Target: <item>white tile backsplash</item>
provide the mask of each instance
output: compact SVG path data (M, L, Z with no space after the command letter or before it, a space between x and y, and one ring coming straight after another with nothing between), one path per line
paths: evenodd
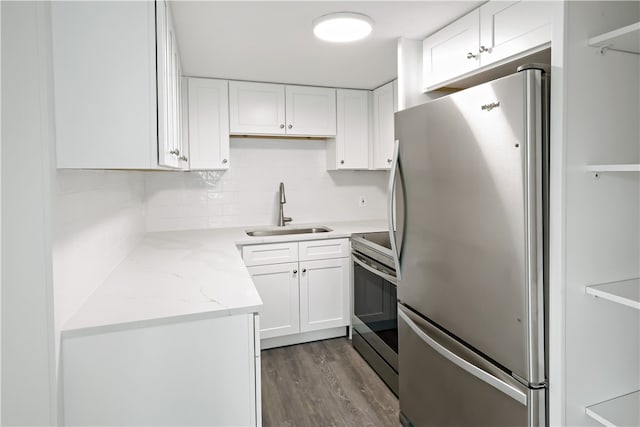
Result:
M144 200L142 172L58 170L54 172L52 195L54 212L53 225L53 259L55 319L57 331L76 312L88 297L105 279L108 275L126 256L139 240L144 230L143 212Z
M314 139L240 138L231 138L230 170L223 172L154 172L144 174L146 202L145 215L147 231L178 230L182 229L269 225L276 224L278 212L278 187L280 182L285 182L287 202L284 207L285 215L293 218L295 223L351 220L386 219L386 191L388 172L380 171L326 171L326 141ZM358 202L360 196L365 196L368 204L364 207L359 207Z

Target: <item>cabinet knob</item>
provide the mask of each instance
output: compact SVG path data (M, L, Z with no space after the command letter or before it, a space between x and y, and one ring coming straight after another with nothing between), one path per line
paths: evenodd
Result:
M480 54L481 53L485 52L490 53L490 49L486 48L485 46L481 45L479 49Z
M294 269L293 272L294 275L297 274L298 270L297 272L297 269Z
M470 51L467 55L467 59L472 59L477 57L477 55L476 55L471 52Z
M344 164L346 162L344 160L340 160L340 164Z
M302 271L303 274L306 273L307 269L306 271L306 268L303 268Z
M173 155L179 156L180 152L179 149L173 149L175 150L171 150L169 153Z
M392 163L392 159L390 158L388 158L387 161L390 165Z
M179 159L186 162L187 160L188 162L188 160L187 156L183 155L179 157Z
M280 128L282 129L286 126L284 124L280 124Z
M288 127L288 129L292 129L293 125L292 127L292 124L289 124Z
M228 163L228 159L223 159L222 162L223 164L227 164Z

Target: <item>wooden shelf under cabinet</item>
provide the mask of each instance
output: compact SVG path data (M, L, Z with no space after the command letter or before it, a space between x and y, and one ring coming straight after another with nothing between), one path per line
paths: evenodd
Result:
M601 48L602 52L606 50L612 50L624 52L640 54L640 21L632 24L603 34L590 38L588 41L589 46Z
M586 287L586 292L591 295L598 297L624 305L640 310L640 278L614 282L589 286Z
M588 416L606 426L636 426L640 425L640 391L636 391L610 400L586 407L585 411Z

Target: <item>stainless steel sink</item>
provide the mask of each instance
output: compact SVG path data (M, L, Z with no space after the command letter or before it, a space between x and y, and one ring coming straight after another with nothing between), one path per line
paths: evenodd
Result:
M246 231L246 234L249 236L259 237L266 236L289 235L294 234L308 234L329 232L334 230L327 227L321 226L322 227L299 228L290 228L274 229L256 230Z

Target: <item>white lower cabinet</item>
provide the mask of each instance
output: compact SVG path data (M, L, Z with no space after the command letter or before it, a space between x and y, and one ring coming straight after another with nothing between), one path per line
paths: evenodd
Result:
M261 319L260 334L263 339L300 332L299 315L299 295L298 272L298 262L290 263L254 266L248 268L258 292L263 302L263 307L261 311Z
M62 361L64 425L71 426L109 425L113 426L136 425L156 426L163 425L252 426L261 425L260 378L260 354L257 341L258 316L252 313L224 317L172 322L125 329L117 328L108 331L65 333L62 338Z
M348 287L349 279L349 257L323 260L300 262L300 332L314 331L328 328L344 326L349 324L349 291Z
M301 242L253 245L243 247L244 258L257 290L263 301L263 306L260 312L260 340L284 339L268 346L285 345L335 336L344 335L347 330L343 328L350 325L349 310L349 249L348 239L326 239ZM270 254L282 252L285 245L290 255L282 258L297 261L272 264L264 264L265 257L259 257L255 254ZM295 254L290 253L295 247Z

